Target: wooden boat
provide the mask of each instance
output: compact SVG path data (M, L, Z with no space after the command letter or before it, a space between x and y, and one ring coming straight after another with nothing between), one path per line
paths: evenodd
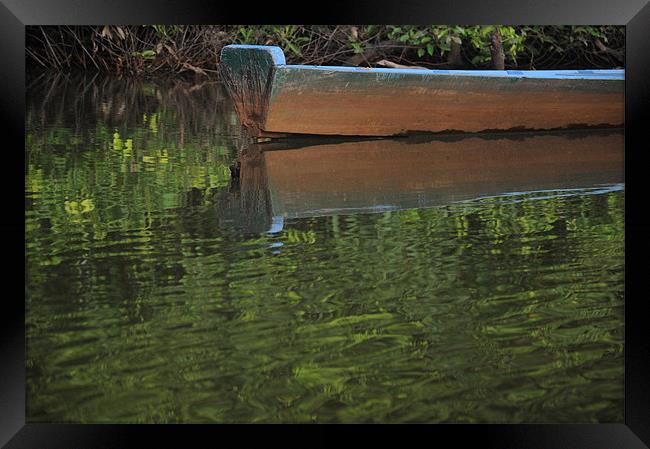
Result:
M316 145L313 139L304 147L300 141L254 144L242 154L238 185L228 193L221 204L219 218L254 232L280 229L285 219L344 214L369 213L437 206L494 196L516 200L522 192L545 191L544 195L568 195L573 193L620 187L624 181L624 143L622 130L580 130L557 132L516 133L493 135L478 134L463 138L448 136L444 138L423 136L394 139L337 142L325 137Z
M401 69L286 65L282 49L272 46L228 45L221 51L221 73L242 124L248 128L253 136L276 136L287 134L382 136L449 131L472 132L524 129L546 130L577 127L620 126L624 123L624 70L532 71L482 71Z

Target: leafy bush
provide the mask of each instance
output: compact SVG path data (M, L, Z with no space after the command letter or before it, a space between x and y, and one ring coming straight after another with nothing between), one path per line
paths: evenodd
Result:
M216 75L220 50L226 44L278 45L282 48L289 63L329 65L356 65L373 66L387 61L392 64L433 68L440 67L479 69L491 68L493 64L493 35L499 34L505 68L534 69L571 69L620 67L624 65L625 32L622 26L553 26L455 25L413 26L409 25L317 26L286 25L238 26L202 26L148 25L144 26L28 26L26 56L28 64L45 68L64 69L78 68L130 74L177 73L191 73L201 75Z

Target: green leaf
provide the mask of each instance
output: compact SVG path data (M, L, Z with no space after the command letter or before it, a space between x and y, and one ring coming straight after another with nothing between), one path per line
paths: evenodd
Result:
M426 53L425 49L421 48L420 47L417 51L418 57L422 57Z
M289 49L295 54L299 56L301 56L301 52L300 51L294 44L289 41L285 41Z
M485 26L482 30L482 34L485 35L487 35L495 30L495 27L491 25L487 26Z

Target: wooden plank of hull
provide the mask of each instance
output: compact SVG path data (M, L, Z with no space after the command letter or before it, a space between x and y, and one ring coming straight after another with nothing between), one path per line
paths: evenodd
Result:
M300 66L286 65L279 47L257 46L226 46L222 52L222 73L241 121L256 136L273 136L279 134L295 134L386 136L416 132L460 131L465 132L518 129L553 129L586 126L620 126L624 120L624 72L620 70L570 71L459 71Z
M309 134L383 136L421 132L506 130L513 129L552 129L582 126L623 125L624 107L623 82L597 79L565 79L490 77L417 73L345 71L286 66L276 68L265 122L262 126L265 131Z
M315 145L303 148L308 151L286 150L263 151L265 180L269 189L272 214L290 218L351 212L426 207L485 196L516 192L550 189L583 188L623 182L624 141L622 132L613 130L604 133L582 132L530 135L516 139L501 136L497 138L471 137L449 141L441 140L419 143L397 140L384 140ZM263 148L274 148L272 144Z

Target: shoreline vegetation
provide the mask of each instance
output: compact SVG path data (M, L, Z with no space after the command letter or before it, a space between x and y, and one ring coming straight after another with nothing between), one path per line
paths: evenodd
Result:
M223 46L230 44L276 45L282 48L289 64L441 69L489 69L540 70L607 69L624 67L625 31L624 26L446 26L341 25L331 26L271 25L240 26L156 25L122 26L26 26L26 60L28 72L47 71L97 71L108 74L146 77L164 75L174 75L218 78L219 55Z

